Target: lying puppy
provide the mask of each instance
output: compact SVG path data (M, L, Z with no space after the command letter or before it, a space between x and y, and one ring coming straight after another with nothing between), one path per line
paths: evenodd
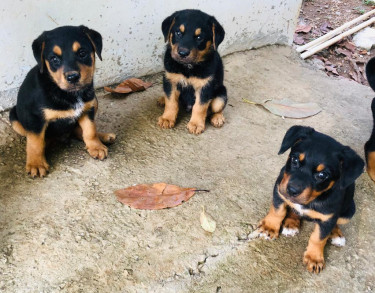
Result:
M57 137L73 132L84 141L90 155L101 160L107 157L108 149L102 142L109 143L114 141L115 135L111 133L107 134L97 132L94 120L98 105L93 86L93 78L95 66L95 51L101 60L102 38L99 33L84 26L64 26L42 33L32 44L33 53L38 65L30 70L20 88L17 100L17 105L10 110L10 119L13 129L21 135L26 136L26 151L27 155L26 164L26 170L33 177L37 176L44 177L50 167L45 158L45 150L46 138Z
M310 272L319 273L325 265L323 251L329 237L333 245L345 246L345 239L338 225L347 223L355 213L354 192L355 186L354 181L363 173L364 162L352 149L339 143L330 137L316 131L312 127L292 126L287 132L283 140L279 153L280 155L290 148L292 148L286 164L282 169L274 187L273 200L270 211L265 218L261 221L257 230L257 235L269 239L277 238L282 225L282 234L292 236L299 232L300 222L300 217L315 222L315 228L310 237L308 245L303 258L304 263Z
M159 100L159 105L166 105L163 115L159 117L158 124L161 128L170 128L174 127L179 109L179 104L183 105L188 111L192 110L192 115L187 127L190 133L199 134L205 130L205 122L209 108L212 112L211 124L216 127L220 127L224 124L225 120L222 112L227 102L226 88L223 84L223 68L222 61L217 51L219 44L223 41L225 33L222 27L213 16L208 15L198 10L182 10L174 13L163 21L162 29L167 45L164 59L165 73L163 80L163 85L165 96Z
M375 97L372 101L371 108L373 116L373 124L374 122L372 133L370 138L366 143L364 147L367 166L367 172L370 177L374 182L375 180ZM372 58L368 63L366 66L366 71L367 79L372 89L375 91L375 58Z

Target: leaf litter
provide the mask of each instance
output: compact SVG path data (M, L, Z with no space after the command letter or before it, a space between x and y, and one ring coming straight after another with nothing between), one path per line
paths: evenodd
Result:
M108 92L115 93L125 94L133 92L143 91L152 86L152 83L148 82L145 82L140 79L136 78L131 78L126 80L125 80L119 84L116 88L113 89L109 87L104 87L104 90Z
M141 184L117 190L114 192L120 202L136 209L151 210L158 210L177 206L188 200L197 192L209 192L209 190L201 190L194 188L183 188L178 186L165 183L156 183L152 184Z

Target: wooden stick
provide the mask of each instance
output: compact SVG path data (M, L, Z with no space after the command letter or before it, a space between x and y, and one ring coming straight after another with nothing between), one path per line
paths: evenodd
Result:
M330 40L323 43L317 46L312 48L301 54L301 58L304 59L326 48L348 36L366 27L375 22L375 17L373 17L365 22L335 37Z
M374 9L350 21L320 37L302 46L297 47L296 50L297 52L301 52L306 50L312 47L322 43L341 33L343 30L351 26L356 23L365 19L375 13L375 9Z

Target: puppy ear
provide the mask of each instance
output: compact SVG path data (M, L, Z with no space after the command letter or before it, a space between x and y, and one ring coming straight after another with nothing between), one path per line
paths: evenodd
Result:
M162 30L165 40L165 42L167 42L170 34L170 32L175 22L175 18L178 16L179 12L175 12L170 16L165 19L164 20L162 23Z
M213 40L213 45L215 50L217 50L218 47L224 39L225 35L225 32L223 28L215 18L216 17L211 17L212 28Z
M373 59L369 60L366 66L366 73L367 79L371 87L375 92L375 58L371 58Z
M101 53L102 51L102 37L100 33L94 30L90 29L85 26L81 25L80 28L86 35L91 43L94 49L94 50L101 61L102 61Z
M280 149L278 153L279 155L284 153L287 150L293 146L298 140L302 140L306 138L315 132L314 128L308 127L295 125L290 128L286 133L283 139Z
M341 162L341 170L340 185L341 189L344 189L354 182L363 172L365 164L361 157L353 150L349 146L345 146L339 155Z
M46 38L46 32L43 32L38 38L33 41L32 46L33 53L34 57L36 60L40 69L40 73L43 73L44 67L44 59L43 55L45 46Z

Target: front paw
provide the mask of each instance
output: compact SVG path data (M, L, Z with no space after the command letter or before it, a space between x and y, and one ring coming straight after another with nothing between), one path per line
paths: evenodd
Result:
M42 178L46 176L48 172L49 168L49 166L44 158L39 160L35 160L32 162L27 162L26 165L26 170L28 174L30 174L31 177L34 178L38 176Z
M116 134L112 133L98 133L98 136L101 142L106 144L110 144L114 143L114 142L116 139Z
M203 122L199 122L189 121L189 123L187 125L188 130L190 133L198 135L199 134L203 133L205 129L205 123Z
M321 272L325 266L325 263L323 255L319 253L312 253L309 251L305 251L303 259L303 263L305 264L308 271L312 273L316 273L317 274Z
M160 116L158 120L158 125L163 129L168 129L173 128L175 124L175 120L167 118L165 118L162 116Z
M225 122L225 118L222 113L217 113L212 116L210 121L213 126L217 128L219 128L223 126Z
M290 218L286 218L283 226L281 234L288 237L292 237L298 234L299 233L300 221L295 219Z
M273 225L265 219L263 219L258 226L257 231L256 229L257 235L257 236L263 238L267 240L270 240L278 238L280 229L280 227L278 226Z
M96 144L88 146L87 145L87 150L91 157L92 157L95 159L103 160L107 157L108 153L108 148L104 145L101 143L96 143Z

